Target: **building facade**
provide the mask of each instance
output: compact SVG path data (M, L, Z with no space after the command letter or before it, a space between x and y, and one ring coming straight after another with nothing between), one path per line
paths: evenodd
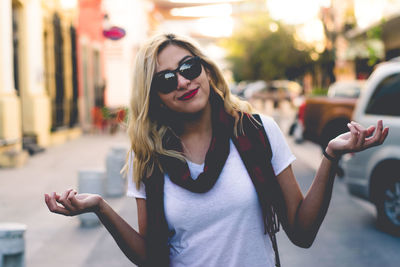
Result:
M6 0L0 2L0 78L1 82L0 87L0 167L10 167L22 165L27 159L27 154L34 154L49 146L61 143L80 135L82 131L81 125L90 124L91 120L90 108L95 105L93 97L87 100L84 96L95 96L94 90L102 90L102 83L97 81L104 81L101 60L102 38L101 34L102 20L101 0L95 1L79 1L85 12L80 14L88 16L87 8L92 9L92 13L100 19L96 21L91 21L88 27L82 30L82 40L78 36L78 11L77 6L63 6L63 1L55 0L51 1L35 0ZM95 36L87 33L91 31L99 33ZM87 2L94 3L96 6L88 6ZM96 46L95 51L89 50Z

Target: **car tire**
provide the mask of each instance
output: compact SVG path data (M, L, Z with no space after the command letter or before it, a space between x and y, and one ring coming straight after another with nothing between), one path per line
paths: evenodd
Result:
M383 230L392 234L400 235L400 177L399 170L395 171L393 166L388 168L383 172L381 172L382 176L379 178L382 182L380 184L376 193L376 200L377 218L378 226Z

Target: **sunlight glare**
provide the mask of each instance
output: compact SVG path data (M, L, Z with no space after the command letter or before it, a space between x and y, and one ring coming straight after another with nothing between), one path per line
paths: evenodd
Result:
M62 9L73 9L77 7L77 0L61 0L60 2Z
M382 19L385 3L384 1L378 0L355 0L354 5L354 9L357 22L357 23L360 28L365 28L373 23L378 21Z
M325 7L326 8L331 6L331 0L319 0L319 4L321 7Z
M279 28L278 24L274 22L273 22L269 24L269 28L271 32L277 32Z
M320 42L324 40L324 30L323 25L321 21L317 19L314 19L310 21L299 27L296 33L299 37L299 38L308 43L313 43Z
M295 0L268 0L267 5L270 12L272 18L276 20L281 20L289 24L301 24L317 16L320 9L320 3L324 3L328 1L321 2L321 0L301 0L303 1Z
M169 2L176 3L204 3L208 4L217 3L225 3L228 1L226 0L169 0ZM229 2L240 2L244 0L242 0L229 0Z
M196 31L203 35L213 37L228 37L232 35L234 23L232 18L228 16L224 17L222 17L206 18L198 19L196 23Z
M177 8L173 8L170 12L172 16L193 17L219 17L230 16L232 13L232 5L228 4L215 4L217 5L212 5L193 7Z

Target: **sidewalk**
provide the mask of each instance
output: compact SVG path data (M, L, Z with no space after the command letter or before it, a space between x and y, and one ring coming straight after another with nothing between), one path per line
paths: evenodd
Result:
M100 225L92 228L81 228L78 217L67 217L50 213L45 205L43 193L60 192L70 188L77 188L77 173L79 169L96 168L105 168L105 161L106 155L112 146L124 144L128 149L129 143L125 134L121 133L113 136L105 135L86 135L59 146L49 148L43 153L31 157L26 165L18 169L0 169L0 222L14 222L26 224L27 230L25 235L26 247L26 267L45 267L49 266L66 267L117 267L134 266L122 253L104 227ZM127 197L107 199L111 206L137 230L136 207L135 200Z

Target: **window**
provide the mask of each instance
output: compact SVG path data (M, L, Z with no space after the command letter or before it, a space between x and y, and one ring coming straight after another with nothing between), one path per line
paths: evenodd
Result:
M382 80L382 82L378 85L369 102L366 109L367 114L383 115L392 116L400 116L400 73L396 73L389 76Z
M18 94L19 94L20 90L20 70L19 72L20 64L20 51L21 31L20 27L21 21L21 19L19 6L13 4L12 9L12 27L13 33L12 31L13 43L13 64L14 86Z

